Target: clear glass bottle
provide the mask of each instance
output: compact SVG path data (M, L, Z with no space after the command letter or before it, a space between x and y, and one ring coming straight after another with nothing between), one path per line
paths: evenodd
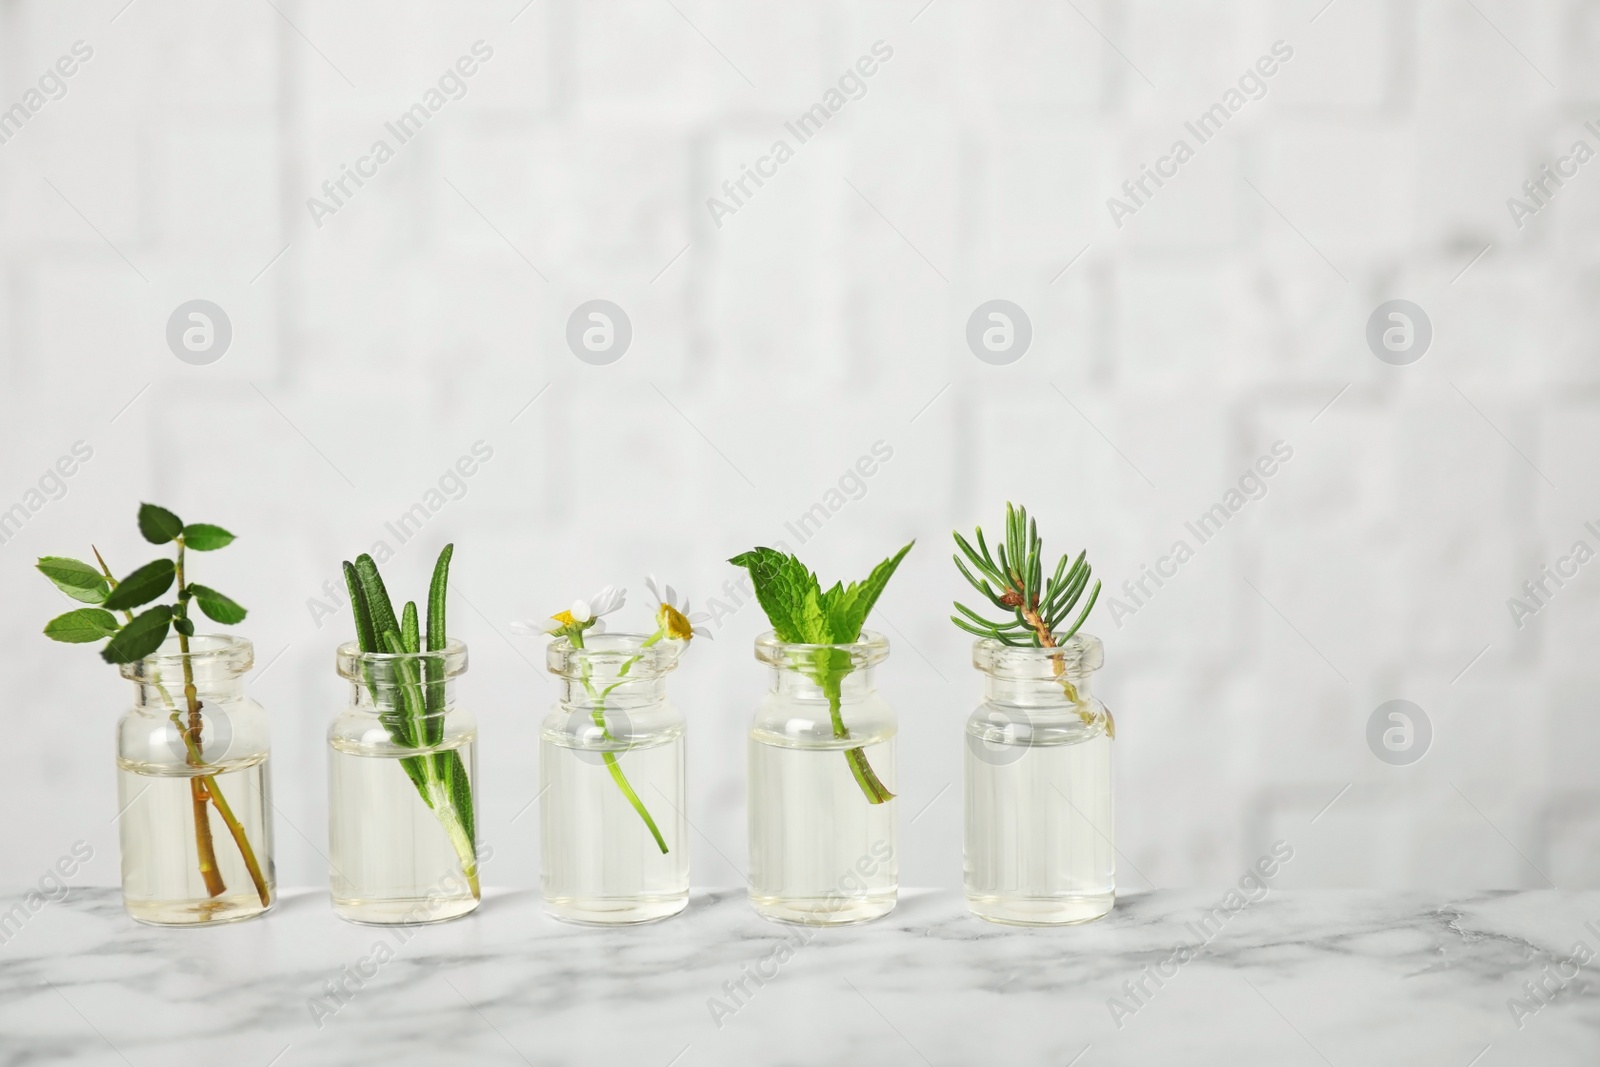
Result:
M874 687L874 668L889 655L885 637L863 631L857 643L842 645L787 644L768 631L756 640L756 658L773 668L772 686L756 713L749 737L749 823L750 901L757 912L769 919L814 925L841 925L878 919L895 908L898 887L897 806L894 800L896 715Z
M329 863L334 910L345 920L372 924L418 924L448 920L474 911L480 900L475 828L477 780L475 759L476 723L470 712L456 704L456 683L467 666L467 646L452 639L443 651L408 654L363 653L353 642L339 646L336 669L350 684L350 702L330 727Z
M978 916L996 922L1020 925L1055 925L1091 921L1108 913L1116 900L1109 712L1089 693L1090 675L1103 664L1102 644L1096 637L1080 633L1058 648L1010 647L988 638L974 643L973 663L985 676L985 699L966 721L964 877L968 906Z
M672 640L645 645L646 635L622 633L589 634L580 648L563 637L550 642L546 664L562 685L557 703L542 723L540 742L542 891L547 911L557 918L578 923L625 924L655 921L677 914L688 904L689 872L685 769L685 720L666 695L666 675L675 668L684 645Z
M118 796L123 894L126 911L140 922L164 925L206 924L249 918L267 911L275 900L269 768L269 723L266 711L244 692L244 676L254 664L251 642L232 636L198 635L189 639L187 655L174 637L148 658L121 666L122 676L135 683L135 702L119 721L117 731Z

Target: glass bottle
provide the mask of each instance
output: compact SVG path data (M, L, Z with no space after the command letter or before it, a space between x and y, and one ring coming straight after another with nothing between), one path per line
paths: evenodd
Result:
M857 643L836 645L788 644L769 632L756 639L756 658L773 668L771 688L757 710L749 737L749 811L750 901L758 913L772 920L816 925L836 925L863 922L883 916L895 908L898 887L897 806L894 801L896 715L874 687L874 668L888 656L889 646L883 635L863 631Z
M467 647L452 639L443 651L401 654L363 653L355 643L340 645L336 656L339 675L351 683L349 703L330 726L329 858L333 906L342 919L371 924L417 924L448 920L475 910L480 900L476 843L476 719L456 703L456 681L467 668Z
M232 636L198 635L189 639L186 655L174 637L148 658L120 666L123 677L135 683L135 701L118 722L117 743L119 827L124 905L130 916L142 922L165 925L205 924L249 918L269 910L275 899L269 769L269 723L266 711L245 692L243 677L254 664L251 642Z
M1109 913L1115 900L1115 880L1109 712L1090 694L1090 675L1104 662L1101 641L1081 632L1057 648L1010 647L988 638L974 642L973 663L984 674L985 698L966 722L964 868L965 891L970 909L983 919L1017 925L1054 925L1089 921Z
M547 911L557 918L580 923L621 924L649 922L675 915L688 904L689 874L685 768L685 720L666 695L666 675L676 667L683 643L659 640L647 645L645 634L588 633L581 648L564 637L552 641L547 651L547 668L561 680L558 700L542 724L540 743L542 890Z

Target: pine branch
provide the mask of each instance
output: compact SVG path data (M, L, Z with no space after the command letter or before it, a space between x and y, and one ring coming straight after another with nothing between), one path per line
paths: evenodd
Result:
M1070 554L1062 555L1047 581L1044 570L1044 548L1035 521L1026 510L1007 503L1005 533L992 550L981 526L974 529L973 542L953 531L959 553L952 557L963 578L991 604L1010 615L998 620L984 616L958 602L951 621L964 631L1011 646L1056 647L1079 630L1097 600L1102 585L1097 579L1089 590L1092 567L1086 562L1086 552L1080 552L1074 561ZM1061 624L1077 610L1087 588L1090 595L1070 627L1063 632Z

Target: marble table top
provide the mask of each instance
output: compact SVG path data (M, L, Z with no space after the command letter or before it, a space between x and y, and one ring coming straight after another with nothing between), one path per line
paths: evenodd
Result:
M867 926L827 931L770 924L750 912L741 889L696 893L685 913L661 924L625 929L582 928L549 920L532 892L490 891L475 916L426 928L386 929L350 925L334 918L321 891L288 892L267 918L204 930L158 930L125 918L115 889L76 890L17 919L12 894L0 907L0 1064L221 1064L230 1067L384 1064L627 1065L685 1067L701 1064L900 1065L1306 1064L1482 1067L1600 1063L1600 1001L1590 972L1600 961L1600 892L1406 893L1276 891L1233 911L1218 891L1130 893L1103 921L1075 928L1018 930L971 918L958 893L905 890L893 915Z

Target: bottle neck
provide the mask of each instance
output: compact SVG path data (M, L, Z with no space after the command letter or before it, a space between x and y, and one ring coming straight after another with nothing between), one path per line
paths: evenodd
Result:
M1067 671L1059 676L1045 677L1034 676L1026 677L985 671L985 698L986 702L1033 708L1068 707L1074 705L1073 696L1081 703L1091 698L1091 671Z
M800 667L790 666L773 666L770 692L785 699L804 700L827 700L828 696L817 672ZM841 702L847 703L865 700L875 692L875 667L865 666L835 677Z
M134 708L152 714L164 715L176 710L188 711L189 706L185 680L181 668L175 666L168 670L150 672L147 677L134 682L135 693ZM245 695L243 675L219 678L196 678L193 683L196 701L202 705L217 705L237 701Z
M350 687L350 707L376 714L406 709L406 686L380 682L370 686L358 680L353 680ZM451 678L439 683L420 683L412 692L421 691L426 706L438 700L434 714L448 713L454 709L456 700L456 680Z
M666 680L664 674L649 672L634 676L632 672L623 676L614 671L593 672L586 679L581 672L576 676L559 676L560 700L563 706L581 708L603 707L609 709L646 706L663 702L666 698Z

